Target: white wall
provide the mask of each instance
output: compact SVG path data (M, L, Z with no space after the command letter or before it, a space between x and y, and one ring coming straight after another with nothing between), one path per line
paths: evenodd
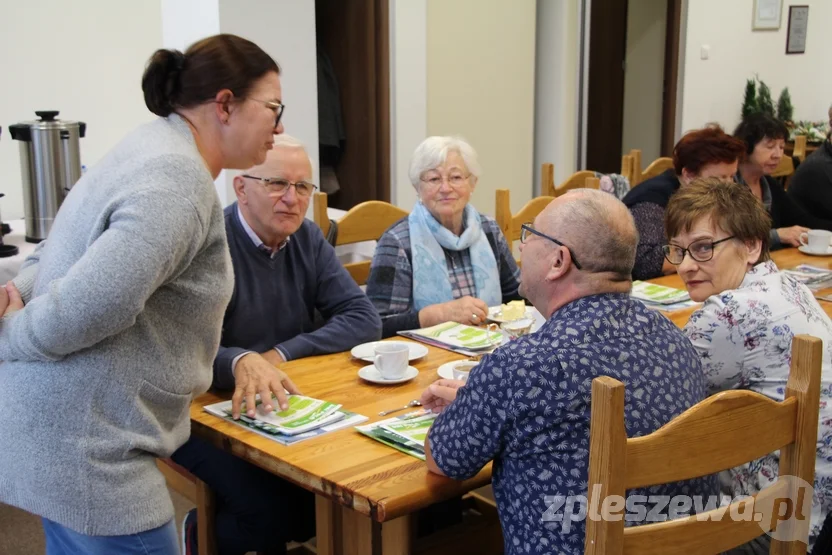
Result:
M532 191L534 142L534 94L536 3L528 0L513 2L494 0L428 0L427 22L427 130L429 135L460 135L466 138L478 152L483 174L472 197L472 203L482 212L494 215L495 189L508 187L512 192L512 204L521 206L531 198Z
M646 164L660 156L663 109L663 87L667 0L638 0L628 2L627 40L626 47L626 66L624 88L624 109L622 143L622 152L628 152L632 149L642 149L642 161Z
M220 33L219 11L218 0L161 0L162 10L162 20L163 48L176 49L184 52L192 44L205 37ZM222 204L226 205L233 201L233 195L228 189L228 174L223 170L219 174L215 180L215 187Z
M81 162L89 167L93 165L131 129L156 117L145 108L140 83L145 64L152 52L162 44L161 8L159 2L114 2L110 0L40 0L36 2L4 2L0 20L0 124L4 128L0 145L0 192L7 194L0 202L3 220L23 218L23 208L19 142L10 140L7 125L35 119L34 110L60 109L60 118L87 122L87 136L80 141Z
M184 52L188 46L201 39L220 32L219 9L219 0L161 0L162 14L163 47L177 49Z
M730 133L739 121L745 82L756 74L770 86L775 103L783 87L789 86L796 119L823 120L832 99L832 65L830 61L829 30L832 23L832 3L828 0L812 0L784 1L780 29L776 31L752 31L753 0L696 0L688 2L682 109L682 131L694 129L713 121L720 122ZM810 6L807 36L806 53L799 55L785 55L789 4ZM701 45L710 45L710 60L700 60Z
M534 195L541 194L541 164L554 163L555 183L560 183L576 171L578 111L578 89L580 48L579 39L580 16L579 11L579 0L566 0L554 2L550 0L537 0L536 31L534 153L533 165ZM518 211L523 205L515 194L512 198L512 211Z
M219 0L220 32L238 34L254 42L275 59L281 67L281 83L283 91L283 101L286 106L282 121L287 133L304 142L313 161L313 180L317 183L319 179L319 163L317 92L317 73L315 7L313 0ZM232 187L233 172L228 171L228 198L232 203L235 198Z
M408 169L411 157L415 149L427 136L427 0L390 0L390 80L391 202L410 211L416 200L415 191L408 178Z

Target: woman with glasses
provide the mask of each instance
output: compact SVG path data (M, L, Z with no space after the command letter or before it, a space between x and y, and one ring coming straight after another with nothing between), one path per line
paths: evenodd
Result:
M488 314L488 307L518 299L519 270L508 245L495 220L478 212L469 202L480 172L475 150L461 138L433 136L428 138L417 147L410 165L409 176L418 196L418 201L411 214L393 225L378 241L367 285L367 294L382 317L384 337L395 335L398 331L426 327L449 321L477 325L484 323Z
M783 187L771 174L776 170L783 155L786 140L789 136L787 128L781 121L764 114L755 114L742 121L734 132L734 136L742 140L747 148L735 180L748 186L752 192L764 205L771 218L770 244L772 251L787 246L800 246L799 235L811 229L819 229L832 230L832 220L827 220L814 216L805 210L791 197L787 195Z
M171 555L179 553L172 501L155 460L167 457L188 439L190 400L210 386L225 308L231 296L233 279L221 205L213 181L223 168L246 168L263 162L275 134L281 132L281 90L278 64L253 42L231 35L218 35L198 41L185 52L158 49L150 59L141 81L146 105L159 118L132 131L77 182L62 205L44 245L27 261L13 284L0 289L0 361L0 501L43 516L47 554L103 553Z
M683 330L699 353L711 392L739 389L753 390L776 401L782 401L789 372L792 337L798 334L808 334L822 339L824 345L821 384L821 403L810 539L814 541L832 504L832 322L804 284L779 271L769 256L770 219L763 206L745 185L704 178L683 187L668 203L665 221L669 243L663 247L667 261L675 266L693 301L705 303L691 317ZM778 459L774 454L730 471L734 495L752 495L773 482L777 475Z
M649 279L674 272L674 267L665 261L661 248L665 241L664 224L664 212L669 200L680 188L698 177L717 177L727 180L732 179L737 170L738 162L744 151L744 144L739 140L725 133L719 126L714 125L685 134L675 146L673 152L674 168L660 175L645 181L632 189L622 200L629 209L636 223L640 239L633 274L633 279Z

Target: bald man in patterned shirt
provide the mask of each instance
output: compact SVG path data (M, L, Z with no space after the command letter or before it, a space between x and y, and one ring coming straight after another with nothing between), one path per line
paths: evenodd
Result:
M606 375L621 381L626 385L626 424L628 437L649 434L705 397L705 381L696 352L681 331L664 317L629 296L638 235L628 209L613 196L599 191L578 190L556 198L536 219L533 225L524 226L521 248L521 292L548 320L536 333L514 340L485 357L471 373L467 383L444 379L431 385L421 398L427 407L441 412L430 430L425 446L428 469L461 481L475 475L486 463L493 460L493 487L502 525L506 554L584 553L585 523L573 501L587 494L591 384L594 378ZM715 478L709 477L628 492L643 495L710 495L718 493Z

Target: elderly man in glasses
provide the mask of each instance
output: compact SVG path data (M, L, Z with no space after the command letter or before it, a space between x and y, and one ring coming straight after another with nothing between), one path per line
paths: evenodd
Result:
M304 219L315 186L312 182L312 164L303 144L284 134L275 136L275 143L264 163L233 179L237 201L225 209L225 224L235 278L233 295L224 317L219 351L214 362L213 388L233 390L233 416L238 417L244 400L249 416L254 416L255 394L284 405L285 391L297 392L295 385L279 367L284 361L347 350L360 343L381 338L381 320L373 306L342 265L314 222ZM193 472L218 494L216 534L220 555L251 552L284 553L286 541L308 539L314 532L314 502L313 495L194 437L173 455L174 461ZM196 534L196 514L192 511L184 523L186 544L194 545ZM323 325L316 324L315 311L323 317Z
M532 224L524 224L521 248L521 293L548 319L538 332L514 340L482 359L465 382L438 380L421 396L425 406L441 413L431 427L425 446L428 469L461 481L473 476L488 462L493 460L493 483L507 554L546 553L583 554L585 526L577 500L587 494L592 379L607 375L625 383L627 395L625 410L628 436L649 434L705 397L705 381L696 352L681 331L665 317L650 310L629 295L638 237L632 217L623 203L603 191L576 190L553 200ZM633 492L642 495L708 495L717 492L714 478L705 478ZM658 518L669 513L664 506L657 506Z

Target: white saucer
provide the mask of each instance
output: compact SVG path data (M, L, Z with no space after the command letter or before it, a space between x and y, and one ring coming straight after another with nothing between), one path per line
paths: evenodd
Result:
M383 342L376 341L362 344L355 347L350 351L353 357L369 362L374 362L375 356L374 348L378 344ZM419 343L404 341L396 341L396 343L403 343L407 345L409 349L409 362L418 359L427 355L429 351L427 347ZM383 343L392 343L388 341Z
M819 251L809 250L808 246L799 246L798 249L800 252L808 255L819 256L832 256L832 246L828 247L825 252Z
M417 369L409 365L404 376L401 378L390 380L384 379L374 365L368 365L359 370L358 375L363 379L370 382L382 385L393 385L407 382L415 378L420 373Z
M442 364L437 370L438 374L440 378L452 380L455 379L453 373L453 367L457 364L463 362L476 362L464 359L459 359L461 360L457 360Z

